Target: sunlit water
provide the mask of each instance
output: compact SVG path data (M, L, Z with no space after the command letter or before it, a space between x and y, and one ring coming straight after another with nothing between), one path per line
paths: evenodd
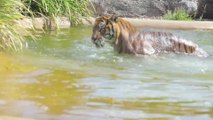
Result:
M12 55L0 53L0 115L5 115L32 118L42 120L142 120L213 120L213 58L200 58L195 56L177 55L172 54L168 55L135 57L130 55L120 55L114 52L110 46L106 46L102 49L96 49L90 40L91 28L73 28L69 30L62 30L59 32L54 32L37 34L40 39L35 42L29 41L29 48L25 50L17 55ZM169 31L191 40L203 47L210 55L213 55L213 32L203 31Z

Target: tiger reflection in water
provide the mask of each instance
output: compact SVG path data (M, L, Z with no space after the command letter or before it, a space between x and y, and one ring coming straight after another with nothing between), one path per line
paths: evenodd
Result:
M207 53L196 44L191 41L188 41L172 34L167 32L159 32L143 31L139 31L131 24L127 21L121 18L114 16L101 16L97 18L96 19L95 24L93 28L92 38L91 36L92 41L96 46L97 47L103 47L105 42L111 44L118 53L124 53L137 55L150 55L162 53L167 53L171 52L176 53L181 53L193 55L196 55L200 57L207 57L208 55Z

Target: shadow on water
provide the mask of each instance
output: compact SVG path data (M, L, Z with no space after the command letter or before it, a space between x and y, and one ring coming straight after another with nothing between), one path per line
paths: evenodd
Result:
M176 55L172 54L168 55L136 57L129 55L120 55L114 52L110 46L106 46L102 49L96 49L90 40L91 28L73 28L69 30L63 30L59 32L43 33L35 34L41 38L35 42L30 42L29 47L24 52L17 55L10 55L0 54L0 115L7 115L42 119L60 120L58 119L68 120L72 119L81 120L89 119L90 120L100 120L117 119L115 120L144 119L151 120L155 119L160 120L185 120L192 119L213 120L213 111L213 59L209 58L201 58L193 56ZM213 55L213 33L206 31L169 31L198 43L203 48L211 55Z

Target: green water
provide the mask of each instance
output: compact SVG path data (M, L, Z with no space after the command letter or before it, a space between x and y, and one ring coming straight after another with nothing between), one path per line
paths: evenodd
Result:
M106 46L102 49L96 49L90 40L91 28L73 28L69 30L62 30L59 32L42 33L38 34L39 40L35 42L29 42L29 48L16 55L0 53L0 115L4 115L31 118L42 120L142 120L213 120L213 57L201 58L193 56L177 55L172 54L168 55L136 57L129 55L120 55L114 52L110 46ZM185 38L190 39L197 43L211 55L213 55L213 32L205 31L170 31Z

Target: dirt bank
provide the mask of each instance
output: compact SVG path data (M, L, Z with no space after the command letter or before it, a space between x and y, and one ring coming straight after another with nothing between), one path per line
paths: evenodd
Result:
M142 19L126 18L126 20L130 21L132 24L138 27L146 27L162 29L170 29L187 30L213 30L213 21L180 21L164 20L156 20Z
M154 20L146 19L128 18L124 18L128 21L131 22L134 26L139 27L147 27L163 29L171 29L188 30L213 30L213 21L181 21L163 20ZM52 21L48 21L43 18L37 18L33 19L29 18L24 18L24 19L17 21L19 25L27 29L32 29L33 27L37 29L42 29L46 27L48 27L51 29L55 29L57 25ZM62 29L65 28L70 28L71 25L68 18L64 17L58 17L56 21L58 25L58 27ZM83 25L87 26L91 26L94 24L95 18L90 17L88 18L84 18L82 19L83 23Z

